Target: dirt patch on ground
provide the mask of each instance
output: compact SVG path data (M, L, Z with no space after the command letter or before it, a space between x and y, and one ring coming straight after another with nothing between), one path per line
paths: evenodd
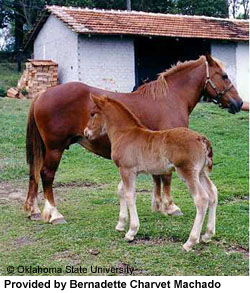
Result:
M146 189L136 189L136 193L147 193L152 192L150 190Z
M27 186L21 186L23 185L16 186L17 184L10 183L4 182L0 182L0 204L6 204L15 202L22 203L25 201L27 190ZM74 182L64 183L55 183L53 187L55 191L55 199L60 202L63 198L64 193L61 193L60 191L68 188L72 188L79 187L85 189L99 189L103 188L109 184L100 184L88 182L76 182L72 181ZM38 202L40 203L43 199L43 193L41 189L38 194ZM60 194L57 195L57 189L60 193Z
M219 246L223 247L223 248L226 252L226 254L238 253L242 253L245 259L249 259L249 249L243 247L238 245L230 245L224 242L216 240L214 240L214 243Z
M13 243L13 244L15 248L19 248L33 243L34 241L31 239L27 237L22 237L15 239Z
M243 194L241 195L236 195L235 197L227 199L225 199L219 204L221 205L229 203L235 203L243 201L249 201L249 195L247 194Z
M77 182L74 181L66 183L59 182L54 184L53 187L56 188L61 189L75 187L86 188L90 188L90 189L94 188L96 189L105 187L105 186L109 184L101 184L89 182Z
M75 254L69 250L64 250L66 251L58 252L52 257L55 260L61 260L68 263L70 265L76 266L81 264L81 260L77 254Z
M148 236L144 236L146 237L142 237L136 238L132 243L131 241L130 245L139 245L143 244L150 245L162 245L172 243L176 243L181 242L177 239L175 239L171 237L169 238L157 237L159 238L152 238Z
M229 246L231 247L226 247L226 251L228 254L237 253L242 253L245 259L249 259L249 250L239 246Z
M26 196L26 192L22 189L14 186L8 183L0 183L0 204L4 204L15 201L19 202L23 202L24 201Z
M136 269L130 265L126 263L120 262L115 266L115 267L119 269L120 271L119 275L121 276L134 275L142 275L143 273L143 271L138 269ZM131 271L132 273L132 274L130 273Z

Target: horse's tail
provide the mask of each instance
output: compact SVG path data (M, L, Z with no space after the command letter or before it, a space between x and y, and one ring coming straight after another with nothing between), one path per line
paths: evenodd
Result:
M34 104L38 96L37 96L32 103L29 112L27 124L26 141L26 160L28 165L29 163L30 171L30 177L34 177L35 180L37 184L39 183L40 175L40 173L44 159L45 153L45 146L38 129L37 126L34 115Z
M212 170L213 164L213 151L210 141L204 136L202 136L201 140L205 148L205 169L209 172L213 171Z

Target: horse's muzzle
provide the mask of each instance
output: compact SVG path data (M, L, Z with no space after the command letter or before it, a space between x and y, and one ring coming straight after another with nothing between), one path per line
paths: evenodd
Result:
M234 114L240 111L243 104L243 101L241 99L239 100L230 99L229 107L228 112L232 114Z

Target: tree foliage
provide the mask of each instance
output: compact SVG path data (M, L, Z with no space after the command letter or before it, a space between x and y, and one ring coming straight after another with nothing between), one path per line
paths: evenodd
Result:
M210 16L219 17L223 18L228 17L228 8L227 1L223 0L215 0L217 1L211 0L201 0L197 1L191 0L178 0L180 1L176 1L177 5L178 13L190 15L203 15Z
M227 0L227 3L230 14L235 18L238 18L249 19L249 0Z

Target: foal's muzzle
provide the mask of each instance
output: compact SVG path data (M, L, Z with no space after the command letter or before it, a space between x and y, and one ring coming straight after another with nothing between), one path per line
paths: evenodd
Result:
M234 114L240 111L243 104L243 101L241 100L235 101L237 100L232 99L228 100L230 101L229 106L228 112L232 114Z
M90 139L92 134L88 127L87 126L84 130L84 134L85 138Z

